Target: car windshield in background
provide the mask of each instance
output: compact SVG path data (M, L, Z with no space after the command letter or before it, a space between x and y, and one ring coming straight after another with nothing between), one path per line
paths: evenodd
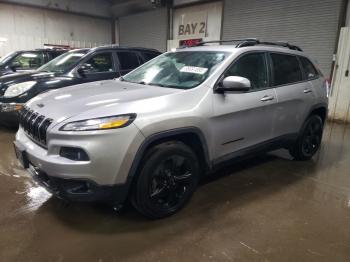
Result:
M3 57L0 58L0 65L4 64L11 59L17 54L19 53L17 52L12 52L8 54Z
M123 77L122 80L134 83L144 84L183 89L189 89L197 86L207 79L222 61L227 57L228 53L224 52L213 52L191 51L180 52L168 53L160 56L149 62Z
M45 71L49 72L62 73L68 70L76 64L88 51L89 50L80 50L78 51L72 51L61 55L52 60L38 69L40 71Z

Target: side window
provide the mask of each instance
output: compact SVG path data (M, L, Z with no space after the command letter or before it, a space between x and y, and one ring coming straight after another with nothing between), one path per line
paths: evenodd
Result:
M120 69L123 70L130 70L135 68L139 66L140 64L137 54L133 52L118 52L117 54L119 59L120 65Z
M59 56L65 52L51 52L50 54L51 58L49 59L53 59Z
M44 54L41 52L24 52L15 57L16 58L12 61L11 65L14 66L19 69L34 69L39 67L44 64Z
M270 53L271 56L273 68L274 84L275 86L289 84L297 82L302 81L302 74L299 62L296 56L290 55L279 54L275 53Z
M303 69L307 80L312 79L318 76L318 73L316 69L309 59L308 59L304 57L299 57L302 64Z
M266 62L264 53L252 53L243 56L231 66L225 74L225 77L230 76L240 76L249 79L251 83L251 87L253 90L260 89L268 87L268 82Z
M145 62L146 62L158 56L160 54L156 53L143 52L142 54L145 60Z
M109 53L101 53L97 54L92 57L86 62L85 61L84 66L88 68L90 74L91 73L109 72L113 72L114 70L113 62L112 53L108 52Z

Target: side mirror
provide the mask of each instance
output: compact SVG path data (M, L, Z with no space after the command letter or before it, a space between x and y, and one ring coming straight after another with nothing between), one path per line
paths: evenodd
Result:
M241 92L249 91L249 90L251 87L251 82L247 78L236 76L229 76L225 78L219 83L219 84L216 89L216 91L221 93L233 91L243 91Z
M21 66L19 62L15 62L11 64L10 69L15 72L16 72L17 69L21 67L19 66Z
M87 74L92 72L93 70L92 66L90 64L86 64L86 63L82 65L78 68L78 70L77 71L80 76L85 77L86 75Z

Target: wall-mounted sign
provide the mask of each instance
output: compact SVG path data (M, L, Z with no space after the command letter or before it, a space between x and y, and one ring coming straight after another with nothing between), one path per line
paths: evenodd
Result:
M173 15L173 20L170 39L167 42L167 49L171 50L180 46L187 45L191 45L196 43L195 39L200 39L203 41L217 40L221 39L222 7L223 1L216 1L211 3L201 4L186 7L174 8ZM182 1L193 1L191 0L179 0Z
M179 42L179 46L189 46L187 47L195 46L199 43L202 42L202 38L197 38L195 39L190 39L180 40Z
M208 13L204 11L195 12L190 12L182 14L179 23L177 33L179 39L183 38L196 37L204 37L206 36L207 26L207 19Z

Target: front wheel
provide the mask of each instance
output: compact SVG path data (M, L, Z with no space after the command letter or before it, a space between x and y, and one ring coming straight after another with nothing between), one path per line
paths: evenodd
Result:
M312 115L307 119L297 140L295 144L289 150L291 155L297 160L310 160L318 150L321 144L322 137L323 131L323 122L321 118L317 115Z
M168 142L157 145L149 150L142 161L139 175L133 189L132 202L135 208L144 215L150 218L162 218L173 214L180 210L188 201L191 197L195 190L198 182L199 172L199 166L197 156L189 147L182 143L173 141L175 142Z

